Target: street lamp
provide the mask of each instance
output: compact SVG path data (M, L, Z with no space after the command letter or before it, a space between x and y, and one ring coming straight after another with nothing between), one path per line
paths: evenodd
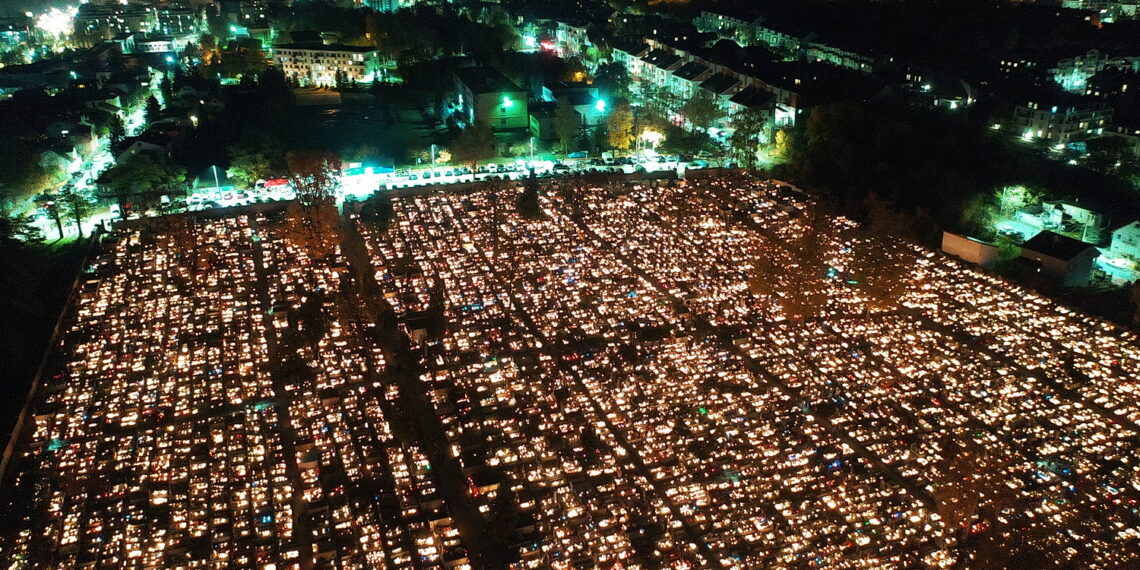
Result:
M220 190L220 184L216 165L212 165L213 177L214 175L215 181L215 188L216 190Z
M436 163L436 154L438 145L434 143L430 145L431 161L431 170L434 177L435 172L434 171L434 167Z

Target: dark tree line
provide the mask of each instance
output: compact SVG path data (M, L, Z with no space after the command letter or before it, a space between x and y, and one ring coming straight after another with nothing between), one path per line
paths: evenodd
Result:
M1097 202L1106 212L1140 212L1140 201L1124 181L1086 169L1058 163L1037 154L1027 146L992 133L980 122L951 112L927 111L885 101L868 104L849 102L824 105L812 109L792 133L788 164L777 166L773 173L819 191L835 199L843 210L865 220L867 197L873 194L913 219L930 220L921 229L927 233L917 236L928 243L937 238L937 230L978 231L971 220L962 218L972 202L992 194L993 189L1012 184L1028 184L1055 198L1080 198Z

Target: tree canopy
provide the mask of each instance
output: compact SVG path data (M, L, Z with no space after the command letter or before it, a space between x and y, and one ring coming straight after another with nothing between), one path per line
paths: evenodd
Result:
M465 164L474 169L480 161L487 160L495 156L495 140L492 128L485 124L476 124L463 131L452 143L450 148L453 160L460 163Z
M555 113L555 130L558 136L560 146L565 153L570 151L574 141L578 134L582 124L582 117L565 98L557 102Z
M696 93L681 106L680 113L695 126L705 130L711 127L715 121L721 118L724 114L717 103L715 96L703 89L698 89Z
M335 199L335 192L339 184L337 177L342 169L341 160L336 153L324 150L305 150L291 152L286 156L288 177L296 193L298 201L304 206L312 206Z
M609 144L614 148L622 150L627 150L631 147L634 137L633 129L634 123L634 119L632 111L628 103L623 102L614 108L607 118L606 123Z

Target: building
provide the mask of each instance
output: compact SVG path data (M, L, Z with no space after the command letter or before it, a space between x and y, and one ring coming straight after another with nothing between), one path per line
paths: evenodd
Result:
M588 33L586 22L575 22L558 20L553 34L560 57L578 57L587 49L592 46Z
M582 82L557 82L543 85L543 101L552 101L556 103L565 101L582 117L582 125L586 127L594 127L604 123L609 110L607 102L600 98L598 87Z
M703 10L692 22L699 32L712 32L723 38L732 40L741 45L751 45L758 40L756 31L758 19L747 19L743 17Z
M792 121L792 116L788 110L776 104L776 97L773 93L754 87L750 86L731 96L725 105L730 117L747 110L759 110L763 112L764 122L770 129L779 128L790 125Z
M1099 22L1106 23L1111 23L1117 20L1135 18L1140 7L1140 1L1136 0L1063 0L1059 3L1062 7L1067 8L1087 11L1095 13Z
M642 58L644 64L639 67L636 76L640 79L651 83L657 86L662 86L666 85L673 72L681 68L684 63L682 57L666 49L654 49ZM636 75L631 70L631 77Z
M617 41L611 43L613 62L623 65L631 77L639 75L643 62L641 58L650 52L650 46L642 41L634 42L627 42Z
M713 94L719 106L724 114L729 114L730 110L730 98L744 90L745 84L737 75L728 73L720 73L711 76L700 84L699 87Z
M380 72L381 66L376 48L370 47L336 44L326 45L314 43L295 43L275 46L273 50L273 59L286 75L295 77L303 83L330 86L336 85L338 73L343 72L348 80L358 82L372 82L376 74Z
M174 146L175 139L171 136L153 131L148 131L136 137L130 137L124 140L126 148L116 156L116 162L121 164L138 155L145 155L151 158L155 163L165 164L169 159Z
M46 59L27 64L6 66L0 69L0 93L25 89L42 89L55 90L67 88L73 76L66 61L59 59Z
M826 43L822 41L808 41L804 50L804 56L808 61L823 62L868 74L875 71L880 62L875 56L843 46L833 40Z
M48 171L56 170L59 172L67 174L77 171L81 168L83 161L79 153L76 149L74 145L61 144L40 152L38 165Z
M554 141L559 139L556 124L556 103L552 101L542 101L529 104L529 128L531 135L542 141Z
M679 68L669 77L667 86L670 91L680 99L685 100L689 99L696 93L701 83L711 77L713 73L710 68L696 61L687 63Z
M30 18L24 17L8 18L0 18L0 46L5 46L9 48L13 48L25 44L30 43L35 37L34 33L36 29Z
M997 247L966 236L950 232L944 230L942 240L941 251L969 263L988 269L993 267L999 259L999 251Z
M158 8L156 16L157 22L156 33L169 36L184 36L196 34L199 15L198 10L186 6L175 4L171 4L166 6Z
M132 53L171 53L175 52L176 43L170 36L152 36L140 39L136 38L133 43L134 45Z
M1066 286L1083 286L1089 283L1094 260L1101 254L1093 245L1047 230L1040 233L1023 244L1019 264L1030 271L1041 275L1053 282Z
M379 12L395 12L405 8L410 8L415 6L420 0L364 0L364 5Z
M1136 263L1140 263L1140 221L1133 221L1133 222L1115 230L1112 234L1112 241L1109 249L1112 254L1117 257L1124 257L1129 259Z
M1091 77L1104 70L1109 60L1108 56L1095 49L1093 49L1079 56L1060 60L1054 68L1049 69L1049 73L1058 84L1067 91L1078 93L1084 93L1086 81Z
M74 32L76 41L82 45L93 45L125 32L148 33L158 28L158 14L154 8L140 4L125 3L101 4L88 3L80 4L74 20Z
M1140 84L1140 73L1128 66L1110 66L1086 80L1084 92L1086 96L1108 99L1127 93L1130 86L1135 90Z
M493 69L485 67L460 68L454 72L454 78L459 112L468 124L488 124L495 130L528 129L530 125L527 102L527 92Z
M1037 72L1037 62L1023 58L1019 59L1001 60L999 64L999 73L1004 77L1008 78L1019 77L1024 78L1033 77Z
M1112 109L1109 105L1098 103L1044 106L1034 102L1015 107L1013 125L1017 133L1027 140L1040 139L1063 144L1100 135L1112 120Z

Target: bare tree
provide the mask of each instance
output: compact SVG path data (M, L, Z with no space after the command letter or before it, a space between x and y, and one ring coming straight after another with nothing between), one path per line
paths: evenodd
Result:
M341 161L337 155L329 151L301 151L288 154L289 178L297 194L297 200L287 208L285 229L286 237L313 258L323 258L335 252L339 239L340 226L335 204L335 192L339 184L337 177L341 169Z

